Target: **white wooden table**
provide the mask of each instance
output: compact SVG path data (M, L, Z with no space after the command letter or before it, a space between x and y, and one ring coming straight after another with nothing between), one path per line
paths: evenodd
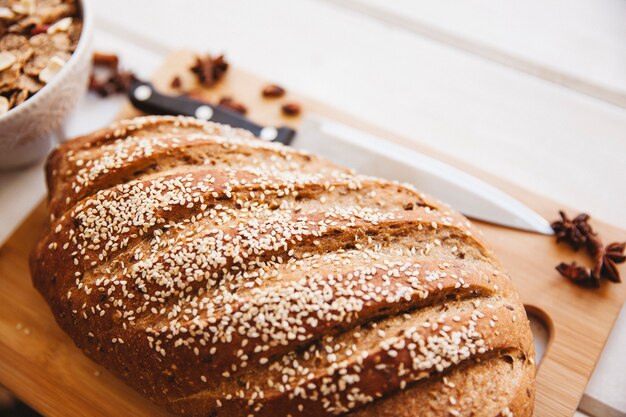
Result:
M485 170L626 229L624 181L626 177L626 38L626 2L622 0L523 0L503 2L496 0L277 0L268 1L240 0L224 1L111 0L92 2L96 12L96 48L121 53L123 62L147 78L168 52L181 47L226 54L236 65L381 126L456 157L476 164ZM579 408L591 416L626 416L626 311L622 312ZM0 242L44 194L43 177L40 165L16 173L0 174ZM110 122L119 108L121 100L100 101L87 98L67 128L69 135L85 132Z

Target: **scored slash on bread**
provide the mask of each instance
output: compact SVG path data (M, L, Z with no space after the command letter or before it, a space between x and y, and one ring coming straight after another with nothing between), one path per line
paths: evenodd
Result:
M51 229L32 252L31 263L34 284L48 301L59 324L90 357L113 371L133 387L175 413L190 416L227 416L416 415L531 416L534 398L534 354L528 320L510 280L473 226L460 214L407 186L356 174L312 155L255 139L247 132L189 118L151 116L118 123L110 128L64 144L51 155L47 166Z

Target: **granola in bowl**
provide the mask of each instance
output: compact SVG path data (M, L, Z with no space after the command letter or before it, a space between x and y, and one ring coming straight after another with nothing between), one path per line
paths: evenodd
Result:
M78 44L83 24L77 0L0 0L0 116L23 103L49 83L68 61Z
M0 170L19 168L41 160L58 141L64 140L63 130L67 119L87 90L91 61L93 18L88 0L0 0L0 90Z

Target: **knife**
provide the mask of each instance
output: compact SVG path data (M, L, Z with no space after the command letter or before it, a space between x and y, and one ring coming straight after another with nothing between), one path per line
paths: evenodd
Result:
M187 97L166 95L157 91L151 83L135 79L128 92L131 103L139 110L149 114L185 115L249 130L262 140L277 142L320 155L340 165L351 168L360 173L413 184L419 190L445 202L468 217L490 223L521 230L545 234L553 234L550 224L541 216L519 201L489 184L454 167L415 151L342 124L315 116L306 116L298 132L288 127L262 126L231 110Z

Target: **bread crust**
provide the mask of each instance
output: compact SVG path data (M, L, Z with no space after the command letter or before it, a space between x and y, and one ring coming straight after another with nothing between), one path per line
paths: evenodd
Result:
M157 403L183 416L289 416L353 415L357 416L532 415L534 396L534 353L528 319L510 280L478 232L461 214L408 186L362 176L314 156L279 145L265 143L240 130L183 117L153 116L126 121L60 146L48 159L47 174L51 227L31 253L32 282L48 302L58 323L85 353Z

